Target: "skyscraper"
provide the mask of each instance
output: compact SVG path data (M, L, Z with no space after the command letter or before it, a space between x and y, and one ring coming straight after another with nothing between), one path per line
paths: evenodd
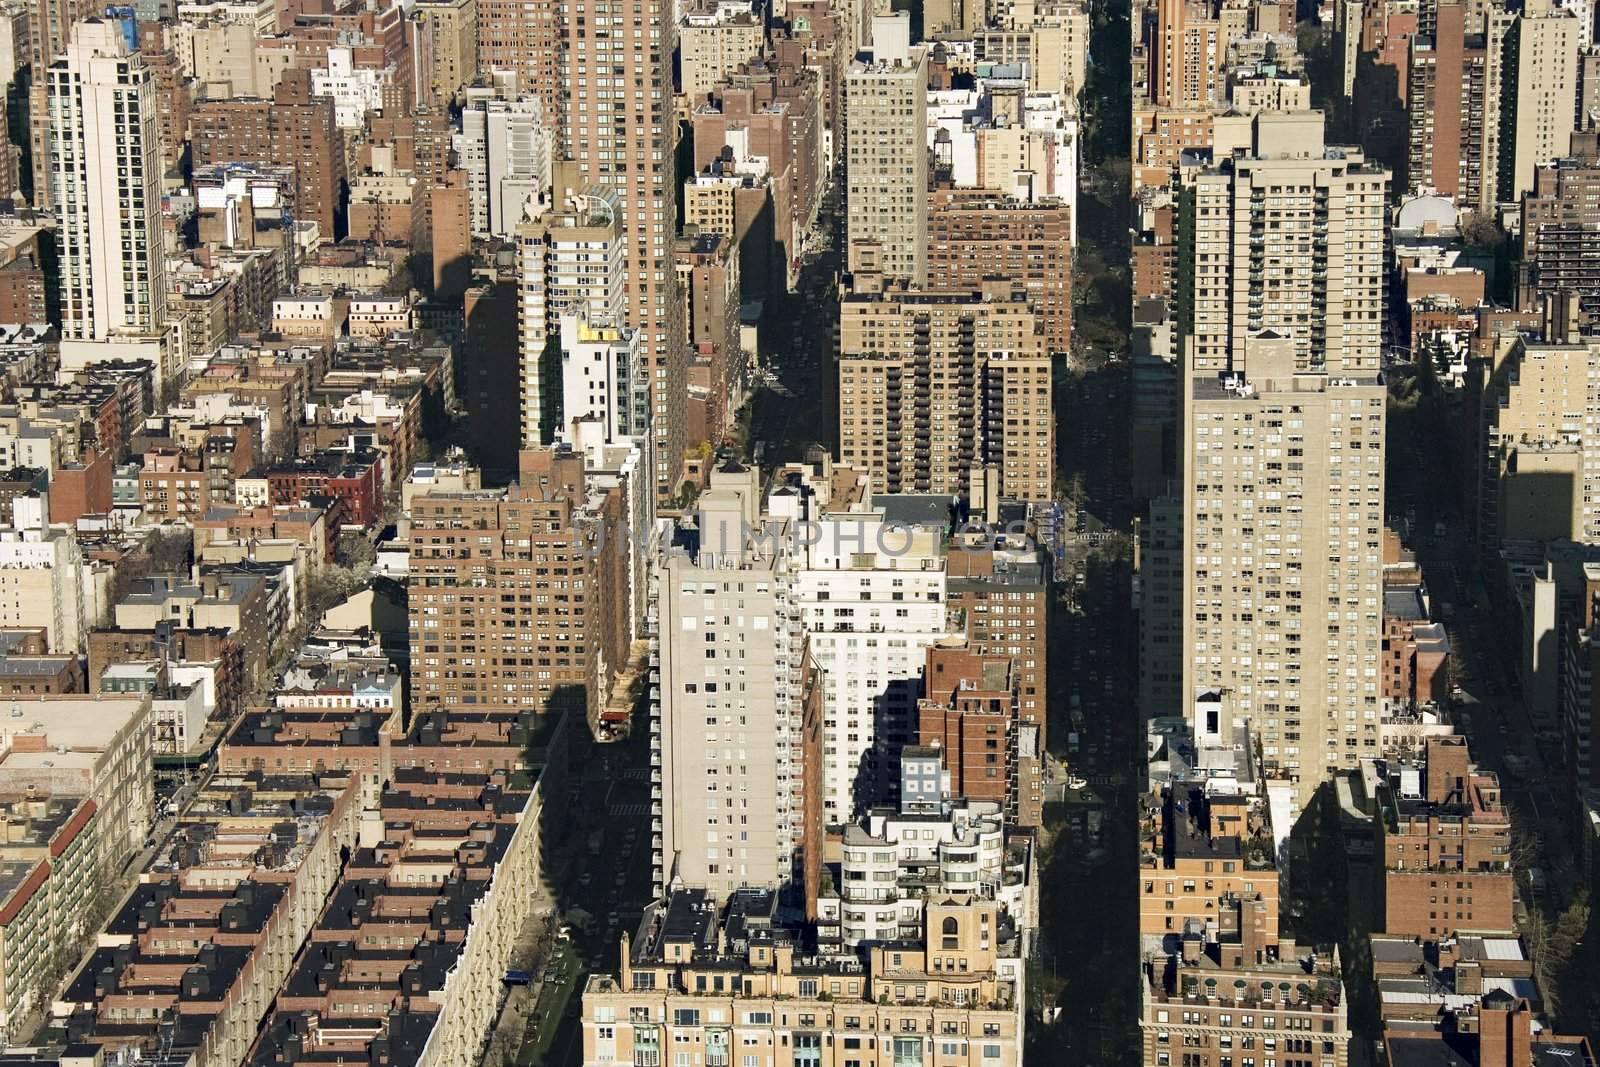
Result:
M607 0L575 0L566 16L565 34L567 106L565 128L569 153L584 183L611 189L616 195L626 263L628 325L640 332L641 350L650 374L655 475L658 498L675 492L683 469L687 353L672 257L676 220L675 159L677 126L671 111L675 15L671 0L648 0L632 13L626 36L621 16Z
M48 68L49 146L49 185L59 224L62 330L66 339L88 341L159 333L166 321L166 294L161 226L159 135L153 80L139 53L129 51L119 23L91 18L76 25L64 55Z
M48 80L40 75L67 49L72 36L72 28L79 21L90 16L103 6L89 0L36 0L28 4L30 58L34 75L29 88L29 122L32 145L33 195L35 208L46 209L52 206L52 185L50 179Z
M1433 35L1413 37L1408 72L1409 183L1414 191L1429 188L1466 206L1476 206L1481 199L1486 124L1497 119L1499 101L1486 99L1488 57L1480 36L1467 34L1467 6L1456 3L1438 5L1433 14Z
M626 265L614 194L595 188L576 195L566 204L543 212L516 229L519 252L519 327L522 433L525 448L550 443L569 422L560 409L564 392L561 377L562 360L558 345L563 315L582 315L590 326L622 326L626 316Z
M658 546L647 618L652 626L651 653L660 658L660 694L652 710L651 741L660 837L652 840L657 893L675 878L722 899L741 887L777 888L801 882L805 821L801 726L806 706L802 694L808 656L793 602L794 575L787 543L794 533L785 523L763 528L756 470L732 466L712 472L710 486L699 496L699 527L673 525Z
M796 553L794 597L812 656L820 670L827 713L823 716L822 817L827 826L847 822L866 807L891 801L900 780L900 750L916 741L916 710L926 649L947 634L946 580L940 529L903 527L867 495L871 479L858 474L848 492L823 499L796 485L779 489L769 504L775 515L816 524ZM838 467L824 471L839 482Z
M1253 723L1269 778L1289 781L1302 804L1329 773L1375 753L1378 740L1385 400L1380 368L1385 194L1389 175L1353 149L1324 146L1320 112L1262 113L1244 128L1219 130L1214 161L1181 175L1177 308L1179 347L1184 359L1180 461L1183 491L1182 694L1201 744L1230 744L1238 719Z
M1501 201L1515 201L1533 187L1536 166L1568 155L1571 133L1577 127L1579 22L1569 11L1551 8L1547 0L1528 3L1507 30L1503 46L1498 169L1498 196Z
M926 139L927 54L924 45L911 46L909 14L904 12L873 17L871 56L850 65L845 88L846 124L849 130L846 168L847 198L847 264L850 271L874 271L921 286L927 282L928 170Z

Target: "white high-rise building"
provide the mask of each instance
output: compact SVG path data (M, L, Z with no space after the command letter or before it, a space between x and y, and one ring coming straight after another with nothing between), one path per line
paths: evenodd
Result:
M529 201L537 205L548 202L551 185L551 164L554 134L537 96L526 95L509 98L473 96L469 90L468 106L462 111L462 131L453 138L462 167L469 175L473 234L505 236L512 235L524 220Z
M550 208L517 228L519 252L519 342L521 363L522 435L525 448L551 443L573 416L558 413L555 402L563 398L562 360L558 347L562 314L582 314L591 325L621 325L627 321L626 258L613 195L589 189L560 209Z
M814 524L796 544L794 597L824 691L822 782L822 819L826 825L846 824L869 806L895 801L899 781L901 748L917 741L917 708L927 647L950 633L947 627L946 576L941 530L890 523L884 507L871 504L866 474L858 474L847 497L822 500L803 482L779 487L768 497L771 516ZM824 469L822 477L837 483L841 469Z
M557 438L570 441L572 424L577 419L598 422L607 441L644 437L648 428L649 406L647 380L643 373L638 334L624 325L590 321L586 311L580 308L560 314L562 401Z
M65 53L48 68L49 162L50 199L57 215L64 338L73 342L159 335L167 319L162 236L158 112L152 75L138 52L130 52L119 22L90 18L75 25Z

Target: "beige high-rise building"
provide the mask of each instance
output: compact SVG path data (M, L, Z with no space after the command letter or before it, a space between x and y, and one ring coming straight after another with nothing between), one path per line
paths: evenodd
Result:
M609 189L616 195L627 277L628 325L640 333L641 350L650 374L654 477L658 499L676 493L684 467L688 357L673 261L673 241L676 230L675 162L677 125L672 114L672 60L676 35L675 9L670 0L650 0L630 15L639 22L636 35L624 36L621 30L605 36L587 29L621 17L607 0L575 0L567 12L565 32L567 98L564 123L570 158L576 162L581 183Z
M32 144L33 194L34 206L42 210L51 207L53 192L50 179L48 80L43 73L66 49L70 40L72 27L78 22L100 11L103 6L91 0L33 0L28 5L30 21L28 34L33 75L29 88L29 133Z
M853 62L846 79L845 104L848 145L846 166L847 198L847 266L850 271L876 272L921 286L927 278L927 212L928 166L926 139L927 52L923 45L911 46L909 14L902 12L873 17L871 55Z
M1267 329L1289 338L1298 357L1312 367L1376 372L1381 365L1386 171L1366 162L1360 149L1324 146L1322 113L1303 111L1217 118L1213 133L1215 165L1185 168L1179 177L1193 205L1194 239L1187 264L1189 290L1180 304L1179 338L1192 344L1192 370L1208 373L1227 370L1249 338Z
M1047 500L1053 493L1054 423L1051 407L1052 368L1043 325L1022 288L997 283L981 292L922 292L899 285L883 287L876 276L863 274L841 301L841 350L839 358L840 457L843 464L867 473L888 492L970 493L975 508L995 499Z
M437 105L446 105L454 98L462 86L473 81L478 73L478 16L476 0L419 0L414 10L420 29L426 29L429 44L427 69L416 72L419 80L426 79L432 99Z
M1600 403L1600 343L1538 343L1519 337L1495 366L1481 393L1479 416L1478 539L1484 550L1493 554L1506 539L1595 541L1600 538L1600 503L1592 503L1593 488L1600 479L1600 430L1591 414Z
M787 544L795 535L786 522L764 527L757 470L734 466L713 471L709 487L699 495L698 528L671 527L658 546L650 593L651 655L660 659L660 694L651 710L652 782L659 782L654 814L661 828L652 843L657 896L675 879L723 901L740 887L774 888L801 884L804 839L803 680L808 655L793 599L794 576Z
M761 53L765 42L764 24L749 0L719 0L708 6L699 6L685 13L679 23L681 92L690 99L692 105L701 103L726 76Z
M1501 202L1516 201L1533 188L1536 166L1569 155L1571 134L1577 125L1579 20L1566 10L1548 8L1547 4L1530 4L1509 28L1501 76L1509 82L1505 89L1500 114L1498 197Z
M1389 175L1355 150L1324 146L1320 113L1263 114L1241 129L1220 127L1215 164L1183 172L1184 210L1192 212L1192 233L1178 262L1179 348L1184 357L1179 460L1183 497L1181 591L1183 699L1201 745L1230 737L1237 721L1249 720L1259 738L1267 777L1291 782L1301 805L1328 775L1378 751L1385 389L1379 377L1383 288L1384 204Z

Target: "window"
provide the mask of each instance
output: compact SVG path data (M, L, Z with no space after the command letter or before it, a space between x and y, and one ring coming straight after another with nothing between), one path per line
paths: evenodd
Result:
M895 1037L893 1046L894 1060L894 1067L921 1067L923 1062L922 1051L922 1041L920 1037Z
M698 1009L680 1009L673 1010L673 1024L676 1026L691 1027L700 1025L700 1013Z

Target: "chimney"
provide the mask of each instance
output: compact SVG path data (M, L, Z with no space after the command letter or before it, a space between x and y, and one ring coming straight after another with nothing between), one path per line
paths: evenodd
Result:
M1240 901L1239 933L1241 944L1241 950L1245 965L1260 964L1265 961L1269 938L1268 930L1269 910L1264 899L1258 897Z
M1185 964L1197 964L1200 960L1203 949L1203 929L1200 923L1194 919L1186 922L1182 937L1182 958Z
M1532 1063L1531 1051L1533 1031L1533 1011L1528 1000L1521 999L1508 1019L1508 1035L1510 1067L1531 1067Z
M1484 998L1480 1008L1479 1067L1531 1067L1532 1013L1528 1000L1515 1000L1503 992L1497 991Z

